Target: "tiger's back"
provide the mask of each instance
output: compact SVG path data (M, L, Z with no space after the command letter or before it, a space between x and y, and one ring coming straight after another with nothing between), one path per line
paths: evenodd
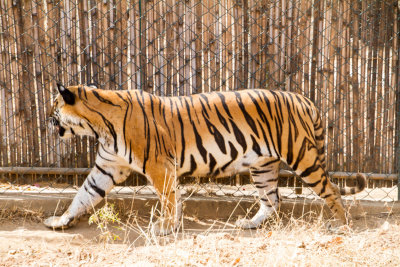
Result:
M148 128L155 133L148 136L157 139L156 129L164 128L167 135L164 140L170 136L173 143L174 156L176 160L178 176L187 175L220 177L239 172L247 171L249 167L269 158L278 158L290 165L302 146L307 144L316 147L316 133L314 125L318 118L318 112L312 102L300 95L294 93L264 90L244 90L235 92L218 92L194 95L189 97L157 98L146 94L143 98L149 97L161 107L158 111L148 107L144 114L154 116L156 122L154 129ZM323 132L318 132L318 140Z

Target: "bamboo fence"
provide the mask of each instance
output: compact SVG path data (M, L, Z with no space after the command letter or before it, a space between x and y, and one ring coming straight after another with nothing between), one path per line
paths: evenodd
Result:
M400 161L399 36L400 19L398 1L302 0L257 1L229 0L216 1L182 0L105 0L101 1L87 0L1 0L0 8L0 167L87 168L94 164L96 141L83 137L62 143L47 125L47 116L54 98L56 80L68 85L96 83L100 88L117 90L138 88L162 96L181 95L213 91L239 90L245 88L266 88L299 92L311 98L320 109L326 126L327 164L329 170L337 172L361 172L388 175L388 180L393 181L393 174L397 174Z

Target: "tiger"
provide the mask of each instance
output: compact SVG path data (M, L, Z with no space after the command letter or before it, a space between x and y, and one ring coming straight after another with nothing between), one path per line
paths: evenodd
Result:
M60 216L49 217L43 222L48 228L63 229L76 225L79 218L99 203L115 185L125 181L132 171L144 175L154 187L161 204L161 216L150 229L157 235L165 235L177 230L182 214L182 202L178 184L179 177L189 176L196 177L225 177L238 173L249 172L258 193L259 207L255 215L250 218L241 218L236 221L236 226L245 229L257 228L267 219L276 214L281 202L278 186L278 178L281 161L291 168L295 174L321 198L325 200L333 215L343 225L349 224L350 216L344 207L341 196L360 192L365 188L366 178L364 174L357 174L357 186L341 188L331 182L326 167L324 141L324 130L319 111L309 98L293 92L262 89L250 89L234 91L202 93L185 96L160 97L141 90L103 90L92 86L78 85L66 87L57 83L58 94L55 99L49 119L62 140L75 136L91 136L97 138L98 150L94 165L66 211Z

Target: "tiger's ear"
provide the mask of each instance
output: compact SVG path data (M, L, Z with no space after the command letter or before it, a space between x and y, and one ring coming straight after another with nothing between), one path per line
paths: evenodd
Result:
M57 83L57 87L59 92L63 98L66 104L73 105L75 104L75 97L74 93L73 93L69 90L59 83Z

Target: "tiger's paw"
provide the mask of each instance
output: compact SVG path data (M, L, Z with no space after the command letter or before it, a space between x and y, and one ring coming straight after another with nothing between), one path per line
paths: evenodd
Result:
M61 230L69 228L73 226L77 221L78 220L74 220L65 216L51 216L44 221L44 225L49 228L56 230Z
M165 220L161 219L157 221L151 226L151 233L152 233L157 236L163 236L168 235L174 232L177 228L177 223L174 223L168 220Z
M253 229L258 227L260 225L253 222L253 221L248 219L242 218L243 219L238 219L235 224L236 226L237 227L243 229Z

